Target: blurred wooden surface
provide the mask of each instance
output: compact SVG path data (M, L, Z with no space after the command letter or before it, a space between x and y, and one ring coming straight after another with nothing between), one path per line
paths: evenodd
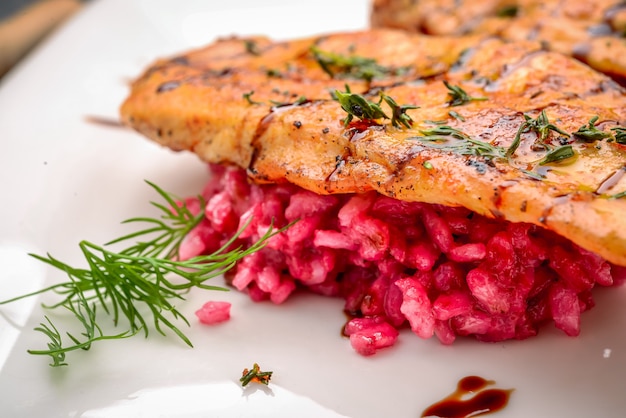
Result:
M82 4L79 0L40 0L0 22L0 77L10 69L55 28L81 8Z

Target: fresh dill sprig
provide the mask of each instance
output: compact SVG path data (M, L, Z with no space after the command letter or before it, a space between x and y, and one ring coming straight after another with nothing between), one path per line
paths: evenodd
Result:
M248 248L230 248L250 220L227 242L213 254L196 256L186 260L179 260L179 249L184 239L204 218L203 210L195 216L184 203L178 203L173 196L152 183L147 182L164 199L165 203L150 202L162 212L159 218L133 218L123 222L148 224L145 228L113 240L108 245L132 240L137 242L120 252L111 251L87 241L81 241L79 245L88 267L84 268L73 267L51 256L29 255L67 274L68 280L28 294L0 302L4 304L31 296L52 292L62 296L62 300L52 305L43 305L46 309L64 308L71 312L84 329L81 338L67 332L61 333L48 316L35 330L41 332L49 338L48 350L29 350L29 354L50 356L52 360L51 366L66 366L65 353L79 349L88 350L94 342L103 340L128 338L142 331L147 338L150 328L146 314L146 309L151 316L153 329L165 336L165 329L169 329L188 345L192 346L191 342L173 321L178 319L188 325L188 321L170 300L184 300L182 293L193 288L212 290L228 290L222 287L207 285L207 280L222 274L234 266L238 260L264 247L269 238L290 226L279 229L269 228L266 234ZM115 334L105 334L99 324L98 307L118 326L123 318L128 330ZM70 342L63 341L64 334L69 338Z
M48 350L28 350L29 353L35 355L47 355L51 357L52 361L49 366L56 367L69 365L65 361L67 352L80 349L89 350L93 342L104 340L111 340L127 338L136 334L140 330L132 331L129 330L118 334L110 335L104 335L100 327L96 321L96 305L89 306L87 302L82 294L77 294L77 301L71 300L62 305L73 314L86 330L82 334L86 339L81 341L73 335L67 332L67 336L73 341L74 345L63 346L63 337L47 315L44 317L47 323L42 323L33 330L41 332L49 338L48 346Z

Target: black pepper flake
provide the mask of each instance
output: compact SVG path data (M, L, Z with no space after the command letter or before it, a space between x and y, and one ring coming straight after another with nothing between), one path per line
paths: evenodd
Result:
M480 174L485 174L487 170L487 166L484 162L478 161L472 159L468 159L470 160L467 160L466 165L470 166L476 169L476 171Z
M234 73L234 69L230 67L225 67L216 73L217 76L220 77L224 77L230 75Z
M329 133L330 129L328 127L324 127L326 128L323 128L322 133L326 134Z
M302 125L303 124L299 121L294 121L293 124L295 127L299 129Z
M527 208L527 203L529 203L525 200L521 203L520 207L520 211L522 212L526 212Z
M567 145L573 142L573 138L563 136L559 136L558 141L561 146Z

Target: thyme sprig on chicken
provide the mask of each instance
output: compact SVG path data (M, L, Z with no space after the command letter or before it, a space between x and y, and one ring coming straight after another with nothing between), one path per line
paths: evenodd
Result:
M357 55L345 55L333 52L322 50L313 44L310 49L311 54L322 70L332 78L341 78L360 79L369 82L376 78L383 78L390 75L399 75L408 71L408 68L394 68L381 65L373 58L362 57Z
M475 139L463 132L447 125L438 125L432 128L419 130L425 136L418 136L410 138L429 144L430 147L453 152L462 155L480 156L489 159L504 159L506 150L503 147L495 146L487 142Z
M142 217L129 219L123 223L139 223L147 225L144 229L125 235L101 246L83 240L78 245L87 264L86 268L73 267L49 254L45 256L29 254L35 258L65 273L68 280L22 296L0 302L4 304L31 296L52 292L62 296L62 300L50 305L42 305L47 309L61 308L71 312L78 323L85 330L78 335L60 331L48 315L36 330L43 333L50 340L45 350L29 350L29 354L50 356L52 360L51 366L66 366L66 353L80 349L87 350L97 341L126 338L141 332L147 337L151 328L165 336L168 329L191 347L191 341L174 322L178 320L189 326L189 322L172 301L184 301L183 293L193 288L209 290L228 290L222 287L207 284L208 280L222 274L234 266L238 260L264 247L269 238L285 229L270 228L257 242L248 248L230 248L247 224L213 254L196 256L186 260L180 260L179 249L184 239L203 219L204 213L195 214L183 203L178 203L174 197L157 186L147 182L166 202L162 203L150 202L162 212L159 218ZM106 334L100 322L103 314L111 318L114 326L124 325L127 329L119 333ZM108 250L105 246L131 240L137 242L121 251Z
M538 137L539 143L535 143L536 147L545 149L549 151L550 148L546 141L551 131L556 132L568 138L570 137L570 134L559 128L557 126L550 122L544 109L535 119L525 113L523 116L525 121L521 124L511 145L506 152L506 157L511 158L521 143L521 134L533 131L537 133Z
M542 165L557 164L569 160L571 160L577 156L576 152L570 144L554 148L547 152L545 156L536 163Z
M374 121L378 119L391 119L392 126L399 128L403 126L410 128L413 122L412 118L406 113L408 110L420 108L418 106L412 105L398 105L394 99L382 91L379 94L379 102L375 103L366 99L363 95L351 92L350 88L347 84L345 93L336 89L332 95L333 99L338 101L343 109L348 115L343 121L346 127L356 117L365 121ZM385 113L381 107L383 101L390 107L392 114L391 118Z
M593 142L602 140L611 137L610 133L602 131L595 126L595 122L600 118L596 115L590 119L587 125L581 126L576 132L572 132L574 136L587 142Z
M460 86L452 85L448 82L444 80L443 82L445 86L448 90L448 94L450 98L447 103L452 107L457 106L461 106L468 103L472 101L483 101L487 100L487 97L472 97L463 89Z
M336 89L332 95L333 99L337 100L342 108L347 114L346 118L343 120L344 126L348 126L355 116L356 117L362 120L366 120L389 119L389 118L380 106L380 103L375 103L368 100L363 96L359 94L351 92L350 88L347 84L345 93Z
M392 115L391 122L393 126L397 128L401 128L401 124L407 128L409 128L413 125L413 120L406 112L412 109L418 109L420 106L412 105L398 105L394 99L381 91L380 95L381 99L385 101L392 110Z
M620 144L626 145L626 127L618 126L610 129L613 133L616 142Z
M507 161L511 164L511 151L512 147L518 147L514 142L509 148L499 146L473 138L465 133L455 128L445 125L437 125L431 128L420 130L421 136L412 137L409 139L418 140L431 148L435 148L445 151L453 152L460 155L481 157L489 161ZM550 149L542 158L533 164L544 165L561 163L576 156L576 154L571 145L566 145L559 147ZM521 171L533 178L541 180L543 176L531 170L520 168Z

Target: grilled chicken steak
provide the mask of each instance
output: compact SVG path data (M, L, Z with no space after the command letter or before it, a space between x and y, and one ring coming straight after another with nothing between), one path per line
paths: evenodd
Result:
M626 267L626 92L610 78L565 55L544 50L538 41L511 42L475 35L455 37L429 36L395 30L371 30L278 42L262 37L220 39L209 46L154 63L132 86L132 91L120 110L123 122L155 141L174 150L190 150L207 162L234 165L247 169L250 180L259 183L289 182L319 194L360 193L373 190L396 199L465 207L484 216L534 224L552 230L613 263Z

